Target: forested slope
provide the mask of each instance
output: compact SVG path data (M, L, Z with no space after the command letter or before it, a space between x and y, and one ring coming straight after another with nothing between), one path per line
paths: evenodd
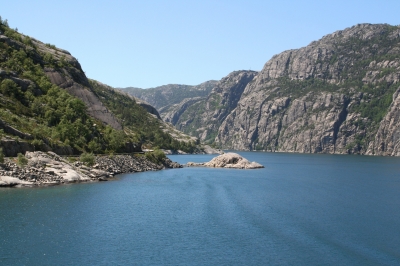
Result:
M175 131L172 135L162 126L164 123L149 113L132 98L113 90L112 99L108 99L110 93L101 93L95 83L89 81L79 63L69 52L50 44L45 44L33 38L19 33L9 27L7 21L0 18L0 119L1 145L5 154L13 157L19 152L38 150L51 150L61 154L78 154L85 151L98 153L111 152L130 152L140 150L140 146L144 144L150 147L191 150L195 145L193 141L188 138L177 140ZM115 106L115 100L118 98L125 108Z

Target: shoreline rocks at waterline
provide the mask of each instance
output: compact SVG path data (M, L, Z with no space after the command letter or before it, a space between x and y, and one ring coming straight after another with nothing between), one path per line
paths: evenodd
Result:
M16 187L33 186L56 185L67 183L97 181L105 181L119 174L157 170L161 170L167 168L178 168L182 167L180 164L172 162L169 158L165 158L162 164L156 164L150 161L144 156L128 155L96 156L95 161L93 166L88 166L78 160L74 162L70 162L65 158L58 155L52 152L38 152L26 152L25 157L28 163L24 166L19 166L13 158L6 158L6 162L0 165L0 187Z
M209 167L225 168L246 169L251 169L264 168L264 166L256 162L251 162L246 159L240 155L236 153L225 153L214 158L210 161L205 163L200 163L188 162L185 166L192 167L200 166Z

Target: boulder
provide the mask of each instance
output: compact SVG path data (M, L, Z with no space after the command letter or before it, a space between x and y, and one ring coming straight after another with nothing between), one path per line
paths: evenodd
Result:
M214 158L210 161L206 163L193 163L191 162L187 163L187 166L201 166L212 167L225 168L246 169L250 169L263 168L265 167L260 164L255 162L251 162L246 159L240 155L236 153L225 153Z
M15 177L7 176L0 176L0 187L5 187L22 186L32 186L33 184L33 182L32 182L21 180Z

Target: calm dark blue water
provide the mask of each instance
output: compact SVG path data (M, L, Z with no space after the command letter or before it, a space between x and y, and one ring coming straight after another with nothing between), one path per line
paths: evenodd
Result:
M285 154L239 152L250 160L262 163L266 169L248 170L189 168L123 175L116 181L40 188L0 189L0 265L224 265L400 265L400 158L353 156ZM205 155L169 156L173 160L183 163L190 161L202 162L210 160L213 156Z

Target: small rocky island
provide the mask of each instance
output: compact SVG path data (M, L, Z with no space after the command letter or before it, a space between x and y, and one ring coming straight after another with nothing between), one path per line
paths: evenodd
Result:
M226 153L218 156L214 158L210 161L205 163L199 163L189 162L185 165L189 167L198 166L213 167L226 168L247 169L265 168L264 167L264 166L256 162L251 162L246 159L240 155L236 153L233 153L229 152L231 153Z
M173 162L166 157L161 161L157 163L151 161L141 154L119 155L108 155L96 156L94 160L94 164L90 166L76 158L74 162L69 161L68 158L59 156L53 152L43 152L37 151L35 152L26 152L24 158L26 158L26 165L18 165L16 158L7 158L3 164L0 164L0 187L12 187L54 185L78 182L101 181L106 181L118 174L158 170L169 168L178 168L183 167L179 164Z

